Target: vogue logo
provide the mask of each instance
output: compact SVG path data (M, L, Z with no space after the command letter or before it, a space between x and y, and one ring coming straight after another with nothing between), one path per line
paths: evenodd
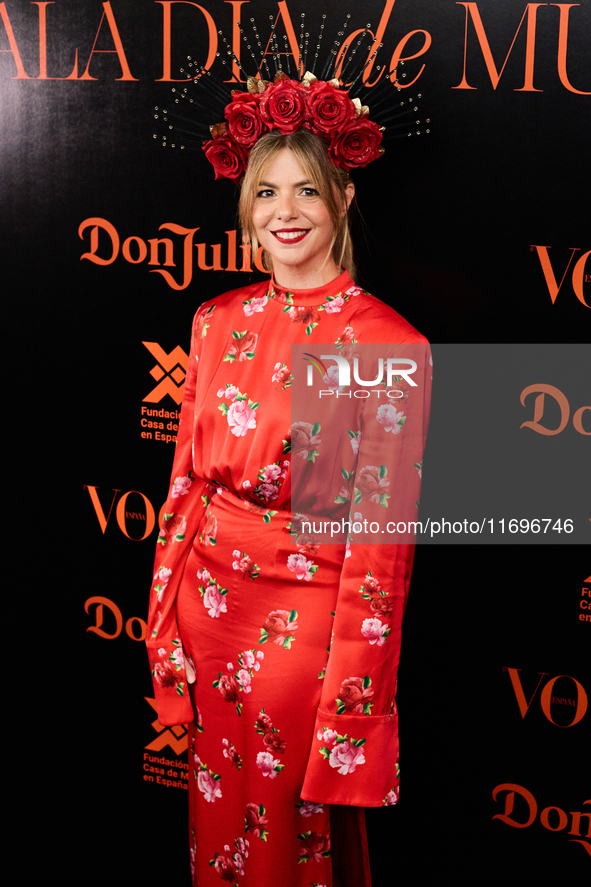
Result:
M123 534L129 539L135 541L142 541L148 538L156 524L156 516L154 508L146 495L138 491L126 491L119 500L115 511L116 523ZM113 494L107 515L98 496L98 486L83 484L83 488L88 492L103 535L105 534L117 497L121 490L117 489L112 489ZM128 532L127 519L142 520L144 524L144 533L140 536L132 535ZM128 506L128 500L129 496L139 496L144 506L139 510ZM161 522L165 505L164 502L159 515L159 523Z
M181 404L183 395L184 383L188 361L188 356L183 349L177 346L168 354L157 342L141 342L158 362L150 371L150 375L159 383L143 398L143 402L158 403L167 395L171 396L176 404Z
M495 787L492 792L493 800L497 801L501 793L508 792L504 797L504 812L493 815L492 819L498 819L513 828L529 828L535 821L538 814L538 804L533 794L527 789L517 784L509 783L503 783ZM568 840L581 844L591 856L591 844L582 838L591 838L591 811L573 811L567 812L556 806L547 806L541 810L539 817L540 824L549 831L556 832L565 830L569 826L568 835L574 836ZM516 797L523 800L518 802L519 810L515 811L515 801ZM587 799L582 804L591 804L591 799ZM586 833L582 835L581 828L585 831L586 825ZM581 821L586 818L586 822Z
M530 393L538 393L534 403L534 415L533 420L527 420L521 424L520 428L527 427L540 434L550 436L559 434L565 429L570 417L570 406L568 400L561 390L552 385L540 383L528 386L522 390L520 397L521 404L525 407L525 400ZM553 398L560 411L560 422L556 428L549 428L541 424L544 412L546 394ZM581 406L574 412L572 421L574 429L579 433L586 436L591 435L591 428L587 431L583 425L583 416L586 410L591 412L591 406Z
M555 726L563 728L571 727L580 722L587 712L588 704L587 694L583 686L576 678L565 675L560 675L550 679L544 685L539 698L541 709L547 720ZM539 673L539 679L528 700L523 687L520 676L521 669L502 667L508 673L522 719L527 715L545 677L549 677L547 673ZM552 706L556 704L567 707L569 711L573 710L571 719L569 723L557 723L552 716L556 713ZM568 693L565 687L565 680L573 683L575 687L570 686ZM560 691L555 691L555 684L561 680Z
M188 287L192 280L194 264L194 249L197 249L197 267L203 271L217 271L252 272L251 261L251 246L246 243L241 244L241 267L237 266L237 230L225 231L227 240L222 254L222 244L193 243L194 237L199 227L189 228L173 223L164 223L159 226L159 231L166 230L183 239L173 239L169 237L144 239L135 235L127 236L122 243L119 233L113 225L103 218L91 217L79 224L78 235L82 240L89 231L89 250L79 257L101 266L111 265L120 255L130 264L140 264L148 260L148 266L182 267L182 280L176 280L172 273L160 267L151 268L150 273L160 273L170 287L179 291ZM262 263L262 246L255 257L255 267L265 273Z
M570 256L559 283L549 255L550 246L530 245L530 251L536 251L539 259L544 277L552 303L554 304L577 252L580 252L580 248L570 248ZM572 288L578 300L587 307L591 307L585 300L584 283L591 283L591 273L587 273L586 268L587 261L591 253L590 249L578 257L572 269L571 276Z

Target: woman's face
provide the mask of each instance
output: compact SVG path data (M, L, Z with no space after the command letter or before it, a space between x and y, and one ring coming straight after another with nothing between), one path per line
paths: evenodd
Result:
M328 210L314 186L309 180L295 154L288 148L283 148L275 156L263 174L262 181L258 182L253 211L253 222L259 244L272 256L275 279L284 286L315 287L334 279L338 270L331 253L333 226Z

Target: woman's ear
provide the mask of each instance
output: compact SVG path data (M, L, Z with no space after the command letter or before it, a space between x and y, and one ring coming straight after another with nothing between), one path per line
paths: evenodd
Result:
M348 210L355 195L355 185L351 180L347 185L345 189L345 196L346 206L344 212L348 211Z

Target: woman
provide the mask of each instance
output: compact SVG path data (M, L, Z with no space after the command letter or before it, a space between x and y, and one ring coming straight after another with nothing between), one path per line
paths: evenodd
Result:
M191 722L189 755L191 856L194 883L203 887L224 882L255 887L370 884L362 807L395 803L398 796L398 740L395 692L402 615L412 567L413 545L382 544L375 531L345 532L337 542L320 542L305 521L329 514L384 524L394 514L390 500L402 503L395 515L414 519L428 410L430 374L423 337L393 310L356 286L345 268L353 269L347 214L355 193L348 172L330 160L326 138L301 127L285 133L267 126L251 145L240 198L241 223L255 251L260 243L273 279L229 292L201 306L195 318L171 488L160 533L147 640L161 723L169 725ZM396 377L394 394L381 386L364 397L349 397L322 358L326 348L365 367L364 343L388 342L388 355L418 364L409 384Z

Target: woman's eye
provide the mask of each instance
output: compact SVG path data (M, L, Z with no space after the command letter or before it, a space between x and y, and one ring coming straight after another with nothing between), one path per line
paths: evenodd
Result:
M314 197L318 196L318 191L315 189L311 187L307 187L302 189L302 195L310 197Z
M265 198L269 197L273 195L273 191L270 189L263 189L257 193L257 198Z

